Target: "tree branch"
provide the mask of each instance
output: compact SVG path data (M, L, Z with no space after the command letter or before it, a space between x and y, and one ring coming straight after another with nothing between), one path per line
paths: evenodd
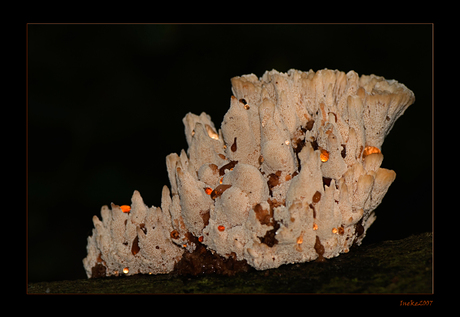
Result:
M178 276L174 274L149 276L141 275L126 277L114 277L83 280L48 282L32 283L28 285L28 294L41 293L432 293L432 233L424 233L395 241L388 241L352 248L350 252L328 260L322 263L316 262L288 265L284 265L278 268L264 271L252 271L231 277L214 274L196 277Z

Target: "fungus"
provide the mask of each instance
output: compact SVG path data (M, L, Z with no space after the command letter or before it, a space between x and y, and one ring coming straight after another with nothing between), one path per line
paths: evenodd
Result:
M233 95L230 99L230 108L225 115L220 130L216 128L209 115L188 113L183 120L188 149L165 157L170 186L163 186L160 208L145 205L139 192L134 190L131 205L102 206L100 219L94 215L92 235L87 239L87 257L82 261L88 277L142 274L159 274L177 271L186 274L214 272L231 275L250 266L258 270L275 268L283 264L325 260L349 251L353 244L360 245L368 229L376 219L375 212L396 176L395 172L381 167L383 156L380 150L384 140L396 121L415 100L413 92L396 81L373 75L359 75L353 71L347 73L328 69L304 72L292 69L285 73L267 71L259 79L254 74L231 78Z

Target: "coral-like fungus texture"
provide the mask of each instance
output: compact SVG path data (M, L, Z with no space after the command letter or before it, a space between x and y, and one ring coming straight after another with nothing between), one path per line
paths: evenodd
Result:
M131 206L102 206L101 217L93 216L94 228L87 244L88 256L82 261L88 277L143 273L156 274L177 271L185 274L220 273L230 275L252 267L258 270L275 268L283 264L325 260L348 252L352 245L360 245L369 227L376 220L375 211L396 176L395 172L381 167L383 159L382 144L396 121L415 100L413 92L396 81L373 75L359 75L353 71L347 73L328 69L304 72L292 69L285 73L269 70L260 78L252 74L231 79L233 93L228 110L219 130L204 111L199 116L188 112L183 120L188 149L167 156L165 160L171 187L163 186L161 207L146 207L138 191L134 192Z

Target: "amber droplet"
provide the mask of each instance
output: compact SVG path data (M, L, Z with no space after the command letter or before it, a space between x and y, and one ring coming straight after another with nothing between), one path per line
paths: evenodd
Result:
M203 242L204 237L202 236L201 235L198 239L199 242Z
M337 234L338 232L337 228L333 228L332 231L332 233Z
M129 213L131 209L132 208L128 205L121 205L120 207L122 211L122 212L127 213Z
M213 191L212 188L206 187L205 190L206 194L210 195L212 192Z
M323 149L322 149L320 154L320 158L322 162L327 162L329 158L329 152L327 150Z
M371 154L380 153L382 152L376 147L372 146L366 146L363 153L363 158Z
M128 274L129 273L129 269L130 268L126 267L123 269L123 273L126 274Z
M315 232L318 228L317 224L315 223L313 223L313 230L315 230Z
M338 233L341 235L345 234L344 233L344 229L342 225L341 227L338 228Z
M222 184L218 186L212 191L211 196L212 199L216 199L217 197L221 196L223 192L232 186L233 185Z
M316 191L312 198L313 203L318 203L320 201L321 197L321 193L318 191Z
M178 239L180 235L178 231L177 230L173 230L170 234L171 238L174 239Z
M231 151L233 152L237 151L237 137L235 137L234 140L234 142L232 146L231 147Z
M326 261L325 260L323 256L324 252L325 252L325 248L324 247L321 243L320 239L317 235L316 237L316 241L314 247L315 250L319 256L317 260L317 261L322 262Z
M223 231L225 230L225 227L221 225L219 225L218 228L218 230L222 232Z

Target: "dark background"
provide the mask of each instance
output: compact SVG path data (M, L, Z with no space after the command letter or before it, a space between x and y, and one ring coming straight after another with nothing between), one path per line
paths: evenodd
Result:
M52 25L30 24L28 28L28 140L28 208L27 212L28 238L27 249L29 282L85 278L82 260L86 255L86 237L92 233L92 215L100 215L100 207L112 203L129 205L133 190L139 190L146 204L159 206L163 184L169 185L165 162L166 155L187 148L182 120L187 112L210 114L217 128L228 108L231 94L230 77L253 73L260 77L267 70L276 69L283 72L293 68L305 71L327 68L345 71L353 70L360 74L374 74L403 83L415 93L416 101L397 122L383 145L384 162L382 166L396 171L398 176L376 212L377 220L368 231L363 244L406 237L412 234L432 231L432 25Z

